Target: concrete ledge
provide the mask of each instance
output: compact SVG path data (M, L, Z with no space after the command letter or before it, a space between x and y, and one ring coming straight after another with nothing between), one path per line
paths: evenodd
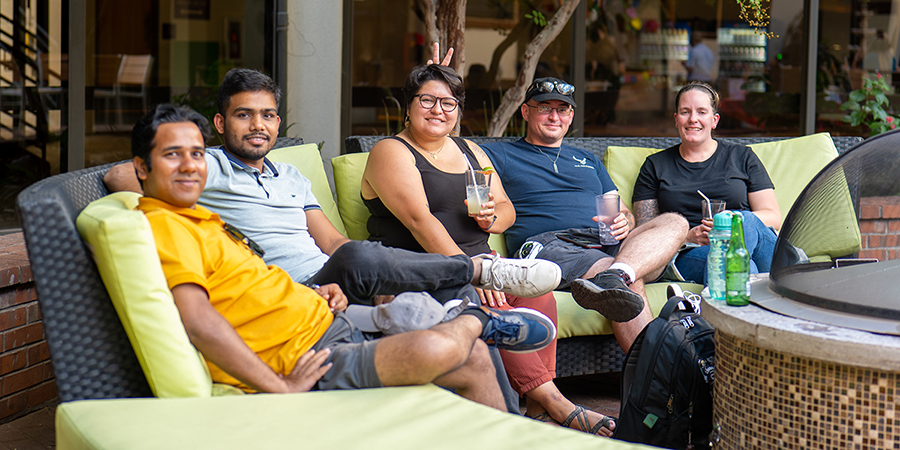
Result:
M709 301L705 298L701 313L717 330L740 339L745 340L761 348L844 365L868 368L884 371L900 371L900 337L866 332L823 323L799 319L778 314L752 304L742 307L727 306L724 301ZM752 284L751 296L754 302L766 300L777 295L768 289L768 280L760 280Z

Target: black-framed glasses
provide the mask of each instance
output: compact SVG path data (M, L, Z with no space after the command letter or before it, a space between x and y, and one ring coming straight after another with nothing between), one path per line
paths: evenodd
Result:
M225 222L224 226L224 230L234 239L239 242L243 243L249 247L254 253L261 258L263 257L265 253L263 249L256 243L251 239L245 235L237 228Z
M547 105L530 105L526 103L525 106L536 109L538 113L542 115L549 114L554 110L558 113L559 116L567 116L571 115L575 110L569 105L562 107L555 108Z
M537 89L545 93L549 93L555 90L562 95L571 96L575 91L575 87L571 84L552 81L535 81L528 90Z
M420 105L424 108L431 109L439 102L442 110L448 113L454 111L457 107L459 103L459 100L453 97L439 97L429 94L418 94L413 97L418 97Z

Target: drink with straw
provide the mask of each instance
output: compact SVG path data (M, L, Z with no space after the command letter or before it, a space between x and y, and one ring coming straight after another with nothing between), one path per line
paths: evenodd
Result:
M467 182L466 189L466 197L469 215L477 215L482 209L481 205L489 200L491 174L493 174L489 167L484 170L476 170L470 169L466 171L466 178Z

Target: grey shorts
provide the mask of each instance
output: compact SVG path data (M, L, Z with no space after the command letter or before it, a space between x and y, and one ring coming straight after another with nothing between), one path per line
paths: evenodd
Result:
M618 251L620 245L604 246L600 249L585 248L578 245L556 238L556 233L566 233L575 235L599 243L598 228L571 228L571 229L547 232L528 238L516 253L517 258L539 258L554 262L560 266L562 273L560 285L557 289L562 290L568 288L570 283L585 273L600 259L614 257Z
M342 312L337 312L333 322L313 348L316 352L326 348L331 349L332 353L328 361L334 365L316 384L315 389L320 390L358 389L384 386L377 375L374 362L375 350L377 343L377 338L370 334L362 332L350 323Z

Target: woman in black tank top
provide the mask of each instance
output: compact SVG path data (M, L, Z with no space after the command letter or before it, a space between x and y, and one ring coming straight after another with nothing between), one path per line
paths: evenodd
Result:
M361 185L361 195L371 214L367 224L371 239L392 246L447 255L465 254L472 256L490 251L487 241L490 233L502 233L515 222L515 212L496 173L492 175L490 195L478 214L469 215L465 201L465 172L467 168L482 169L492 164L486 154L474 143L450 136L459 123L464 95L462 82L458 75L447 67L432 64L415 68L406 82L407 128L394 137L382 140L371 149ZM552 381L555 370L555 342L543 350L527 354L501 353L512 387L527 399L526 414L541 421L562 423L573 428L608 436L614 427L607 417L575 405L564 397ZM533 299L518 298L491 291L479 291L483 303L501 308L526 307L538 310L556 322L556 304L552 293Z

